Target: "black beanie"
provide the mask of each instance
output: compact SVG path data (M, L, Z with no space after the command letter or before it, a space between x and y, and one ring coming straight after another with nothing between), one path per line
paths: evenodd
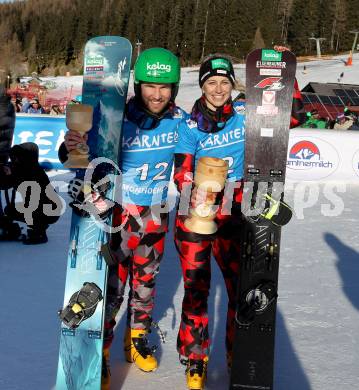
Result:
M233 86L235 82L235 76L233 66L230 60L224 57L219 56L215 56L208 59L202 63L199 72L199 84L201 88L204 83L209 77L216 76L222 76L227 77L231 82Z

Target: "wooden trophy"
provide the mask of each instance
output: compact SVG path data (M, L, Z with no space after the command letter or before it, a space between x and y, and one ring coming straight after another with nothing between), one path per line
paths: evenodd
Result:
M83 136L92 128L93 118L93 107L89 105L83 104L71 104L67 105L66 112L66 125L68 129L79 132ZM84 143L80 143L75 150L70 151L68 155L68 160L63 164L67 168L87 168L89 163L89 149L88 145Z
M185 221L185 226L193 232L201 234L214 234L217 230L217 226L214 220L215 219L216 211L213 206L216 200L217 194L223 190L227 178L228 170L228 162L222 159L213 157L203 157L198 160L194 177L194 183L196 188L206 192L207 194L206 198L203 203L198 205L194 208L190 208L189 216Z

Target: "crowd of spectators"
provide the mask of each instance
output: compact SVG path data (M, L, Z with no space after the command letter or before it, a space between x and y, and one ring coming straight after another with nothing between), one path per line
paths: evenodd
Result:
M314 109L306 113L307 119L305 123L300 126L303 128L314 128L323 129L346 130L359 130L359 119L358 114L352 111L346 107L342 113L338 113L335 119L333 120L328 117L321 117L317 109Z
M11 101L14 106L16 114L17 113L40 114L61 115L65 114L65 108L57 104L53 104L49 106L42 106L38 98L29 99L25 97L21 98L14 96L12 96Z

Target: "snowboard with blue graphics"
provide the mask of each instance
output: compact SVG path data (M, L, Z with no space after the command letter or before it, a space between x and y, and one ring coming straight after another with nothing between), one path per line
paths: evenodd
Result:
M90 214L86 216L73 212L71 222L70 242L68 254L64 304L64 308L73 296L77 297L77 292L81 290L84 284L95 285L101 297L93 307L94 311L89 318L84 319L75 329L61 322L59 357L56 386L56 390L100 390L101 385L102 352L104 329L104 311L107 277L107 267L101 252L101 247L107 240L108 234L107 230L111 225L111 213L102 220ZM100 165L101 176L110 179L110 184L107 188L106 199L115 200L116 186L115 181L116 169L119 159L121 135L130 71L132 47L127 39L115 36L102 36L91 39L86 43L84 51L84 71L82 95L82 103L92 105L94 110L93 117L93 126L88 135L88 141L90 160L98 162L100 158L105 158L106 163ZM78 179L86 178L89 170L80 169L75 172Z
M235 332L233 349L230 390L273 390L276 305L277 305L281 226L289 221L291 213L287 213L288 209L282 208L283 213L266 213L267 209L280 210L273 206L283 200L290 121L296 66L296 57L290 51L278 52L273 50L259 49L249 53L246 63L246 105L244 183L242 210L244 217L239 230L240 252L238 260L240 265L235 316Z

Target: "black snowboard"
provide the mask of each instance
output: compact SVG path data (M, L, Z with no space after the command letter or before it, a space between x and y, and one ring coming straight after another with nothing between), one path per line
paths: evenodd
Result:
M242 204L243 222L241 233L240 271L237 298L235 338L234 340L230 389L252 390L256 389L265 390L273 390L275 327L281 227L264 217L265 211L283 198L290 120L296 64L295 56L289 51L282 52L261 49L252 51L248 56L246 66L246 137L244 175L244 195Z

